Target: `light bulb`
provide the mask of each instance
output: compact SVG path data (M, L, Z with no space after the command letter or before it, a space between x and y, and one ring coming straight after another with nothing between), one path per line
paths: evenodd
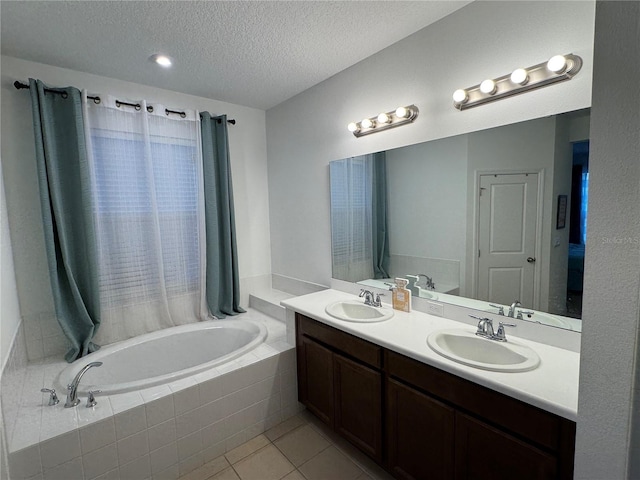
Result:
M468 99L468 95L466 91L462 89L459 89L453 92L453 101L458 104L460 104L465 103Z
M525 85L528 81L528 74L526 70L522 68L515 69L512 73L510 78L513 83L521 85Z
M547 68L552 72L559 74L564 72L567 68L567 58L562 55L556 55L551 58L547 63Z
M483 81L480 85L480 90L482 93L489 94L494 94L496 90L496 84L494 80L488 79Z
M368 118L366 118L362 120L361 123L362 128L371 128L375 125L374 124L372 120Z
M404 107L398 107L395 112L395 115L400 118L408 118L410 113L408 109Z
M358 126L357 123L353 122L350 122L347 127L350 132L354 132L358 130Z
M172 65L172 61L168 56L160 54L155 54L149 57L152 61L165 68L167 68L171 66Z
M386 113L381 113L377 116L377 120L379 122L377 123L384 124L390 123L391 119Z

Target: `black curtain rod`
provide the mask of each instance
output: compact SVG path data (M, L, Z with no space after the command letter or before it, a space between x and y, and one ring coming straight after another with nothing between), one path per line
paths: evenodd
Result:
M141 105L124 102L116 100L116 106L119 107L123 105L133 107L137 110L141 110ZM60 94L63 98L67 98L69 96L66 92L55 89L45 88L45 92ZM15 80L14 87L19 90L22 89L30 89L30 85ZM178 111L165 109L165 115L174 114L180 115L183 118L187 117L185 111ZM94 96L88 96L86 97L94 101L98 105L101 101L100 97ZM230 124L235 125L237 120L233 119L230 119L226 121ZM149 113L153 112L153 106L147 106L147 110ZM217 123L221 123L221 119L217 119Z

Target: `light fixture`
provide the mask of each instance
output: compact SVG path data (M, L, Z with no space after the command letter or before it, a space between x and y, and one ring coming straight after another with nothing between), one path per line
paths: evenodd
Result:
M568 64L567 59L564 55L556 55L550 58L547 64L547 68L552 72L556 73L560 73L564 72L567 68Z
M459 90L455 90L453 94L453 98L454 102L460 104L464 103L468 100L468 96L467 92L463 89L457 89Z
M456 90L453 95L454 108L462 110L552 84L571 79L579 72L582 66L582 58L576 55L568 54L554 56L547 61L527 68L517 68L510 74L493 79L488 79L479 84L469 88Z
M480 90L481 92L489 95L493 95L496 91L497 90L497 86L495 81L491 79L485 79L480 85Z
M165 55L161 54L153 54L148 58L152 61L161 66L165 68L167 68L171 67L173 62L172 62L171 58Z
M380 113L377 117L377 121L379 125L387 124L391 121L391 117L386 113Z
M373 127L374 125L374 121L368 118L364 118L360 123L362 127L363 128L368 129Z
M527 83L528 79L528 74L526 70L522 68L518 68L512 72L510 78L511 82L516 83L514 84L524 85Z
M413 122L417 118L419 111L414 104L409 106L402 106L393 111L381 113L375 117L371 117L365 118L358 123L354 122L349 123L347 127L349 131L358 137L392 128Z

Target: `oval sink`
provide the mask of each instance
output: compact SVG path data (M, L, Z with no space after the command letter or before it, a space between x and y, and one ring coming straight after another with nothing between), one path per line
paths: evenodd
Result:
M485 370L505 372L521 372L535 369L540 364L540 358L531 348L513 341L501 342L480 337L471 332L460 329L435 331L426 339L430 348L440 355L462 364Z
M365 323L369 323L385 321L393 317L394 313L392 309L381 307L374 307L367 305L360 301L353 300L351 301L339 301L328 305L325 309L326 313L335 318L346 321Z

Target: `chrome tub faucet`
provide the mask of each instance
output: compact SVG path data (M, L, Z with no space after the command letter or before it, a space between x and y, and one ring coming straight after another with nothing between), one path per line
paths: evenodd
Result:
M83 367L78 373L73 380L67 387L68 393L66 401L64 407L69 408L77 406L80 402L77 395L77 389L80 381L83 376L90 368L102 366L104 364L101 362L91 362Z

